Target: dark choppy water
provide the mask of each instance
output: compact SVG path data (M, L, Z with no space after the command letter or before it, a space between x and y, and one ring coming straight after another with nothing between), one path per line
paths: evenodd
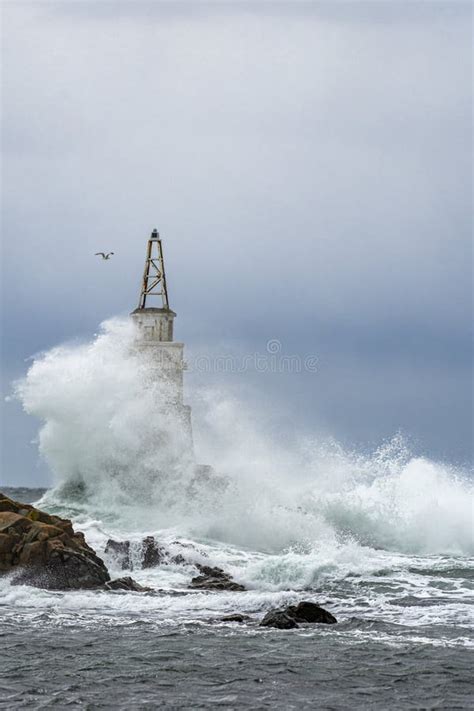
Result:
M337 630L329 629L282 631L239 629L234 625L220 626L188 624L177 628L129 619L118 624L91 620L86 624L58 618L53 611L30 619L8 620L1 630L3 672L0 682L0 708L76 708L99 709L210 708L353 709L473 709L472 652L461 646L403 640L403 630L388 630L377 624L366 626L360 636L360 620L342 621ZM385 641L377 640L378 633L394 639Z
M0 579L0 709L156 709L239 708L306 709L472 709L474 705L472 674L474 639L472 632L474 561L469 555L404 553L348 542L337 544L327 537L322 544L270 553L237 547L210 539L187 542L196 559L224 567L249 589L242 593L186 591L195 569L192 565L167 565L147 570L133 570L133 577L158 591L148 594L81 591L62 593L11 585L5 578ZM266 610L303 599L316 600L338 617L339 625L307 627L288 631L262 629L257 626ZM100 554L109 535L120 537L120 529L84 511L74 514L66 509ZM222 623L220 617L235 611L251 615L249 624ZM24 501L37 499L41 491L14 490L6 493ZM150 531L141 519L125 532L129 539ZM176 530L153 531L164 544L173 545ZM106 561L114 577L122 574L111 558Z

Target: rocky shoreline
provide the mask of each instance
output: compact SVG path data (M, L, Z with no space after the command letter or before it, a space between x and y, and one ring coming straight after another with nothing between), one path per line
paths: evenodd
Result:
M104 562L86 542L83 534L74 530L70 521L44 512L28 504L19 503L0 493L0 573L13 573L12 581L17 584L27 584L46 589L66 590L71 589L89 589L99 587L111 579Z
M85 540L83 533L74 531L71 521L44 512L29 504L17 502L0 492L0 575L9 575L12 584L33 586L45 589L66 591L83 589L119 592L155 593L154 589L138 584L130 575L112 580L105 563ZM172 556L150 535L141 542L138 559L139 568L148 568L170 563L193 565L199 573L189 582L188 591L222 591L241 592L246 588L234 580L231 575L220 568L189 561L182 554ZM337 622L335 617L314 602L304 601L297 605L269 611L260 622L259 626L286 629L298 628L300 624L333 624ZM116 541L109 538L104 553L113 556L122 570L133 570L130 541ZM236 613L222 618L221 622L242 623L253 620L249 616Z

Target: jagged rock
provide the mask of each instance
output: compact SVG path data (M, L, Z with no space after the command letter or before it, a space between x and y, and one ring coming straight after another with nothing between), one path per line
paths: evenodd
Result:
M178 565L182 565L186 563L186 559L180 554L176 554L178 555L173 556L170 558L170 562Z
M110 555L115 558L117 562L123 570L133 570L133 567L130 554L130 541L116 541L112 539L109 539L106 544L105 550L105 554Z
M179 553L173 556L161 546L158 544L153 536L148 536L142 540L139 548L140 554L140 566L143 568L148 568L163 564L172 563L181 565L186 563L186 559ZM114 558L123 570L134 570L131 542L129 540L119 541L109 539L106 544L104 553Z
M70 521L41 511L30 505L17 502L0 493L0 573L15 573L12 583L27 584L49 589L74 589L99 587L110 579L106 566L86 542L82 533L75 532Z
M242 585L235 582L229 574L225 573L222 569L215 567L205 566L198 564L196 566L202 575L194 577L191 581L189 588L194 589L224 590L235 591L244 591L245 587Z
M242 614L236 613L238 614L232 614L224 616L225 617L220 618L220 621L225 622L233 622L242 623L246 621L251 619L250 616Z
M280 629L290 629L295 628L299 626L294 618L289 615L284 611L280 610L273 610L268 612L260 623L260 626L270 627L274 627Z
M142 568L148 568L157 566L164 561L165 555L164 549L158 545L154 537L152 536L148 536L142 540Z
M162 546L157 543L153 536L149 536L144 538L141 545L142 553L142 558L141 567L144 568L154 567L158 565L165 565L171 563L179 565L186 564L186 560L180 553L173 555Z
M140 592L149 592L154 589L147 587L141 585L134 580L130 577L123 577L113 580L109 581L104 584L103 589L113 591L118 590Z
M290 606L284 611L289 615L293 617L297 622L308 623L313 623L332 624L337 623L337 619L330 613L315 603L307 601L303 601L295 606Z
M325 610L315 603L307 601L303 601L295 606L289 606L283 610L272 610L268 612L260 623L260 626L268 626L286 629L298 627L300 623L315 623L332 624L337 623L337 619L330 613Z

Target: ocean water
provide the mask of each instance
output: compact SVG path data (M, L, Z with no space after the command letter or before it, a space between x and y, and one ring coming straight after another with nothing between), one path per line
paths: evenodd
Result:
M399 435L370 454L344 451L337 443L313 437L289 445L270 439L259 426L259 417L221 392L199 393L197 440L199 460L213 464L214 474L197 478L189 462L179 460L180 442L169 430L168 420L156 404L161 391L146 381L147 363L130 354L130 324L112 320L92 343L57 348L37 358L15 391L27 411L40 419L39 448L58 484L51 491L8 491L14 498L35 500L44 509L70 518L106 562L114 578L124 574L113 557L104 554L106 539L130 540L135 550L144 536L152 534L169 552L182 554L186 562L131 572L136 581L154 588L152 593L95 592L91 591L54 592L13 585L7 577L0 578L1 643L0 708L153 709L157 708L398 709L471 709L474 705L472 674L474 560L472 474L464 469L414 455ZM309 625L286 631L258 627L265 611L305 599L316 601L337 617L338 625ZM186 588L196 572L195 563L221 566L247 588L245 592L194 591ZM221 622L224 615L238 612L251 616L245 624Z

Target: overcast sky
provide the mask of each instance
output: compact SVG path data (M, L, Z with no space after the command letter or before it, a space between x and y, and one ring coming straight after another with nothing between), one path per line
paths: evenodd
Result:
M268 339L279 339L283 353L318 356L318 373L207 375L210 386L218 380L248 399L268 404L269 419L278 428L330 433L348 446L372 447L401 429L410 436L418 453L464 463L471 454L472 164L472 36L470 3L454 2L264 2L104 2L6 2L3 6L3 351L4 395L9 393L11 380L26 372L29 356L66 340L90 338L103 319L135 309L147 236L155 225L163 236L172 308L178 312L177 336L187 344L188 354L265 352ZM5 404L2 425L3 484L48 483L48 475L30 442L37 427L14 402ZM102 249L115 251L115 258L106 264L92 255ZM206 382L203 374L189 374L189 382Z

